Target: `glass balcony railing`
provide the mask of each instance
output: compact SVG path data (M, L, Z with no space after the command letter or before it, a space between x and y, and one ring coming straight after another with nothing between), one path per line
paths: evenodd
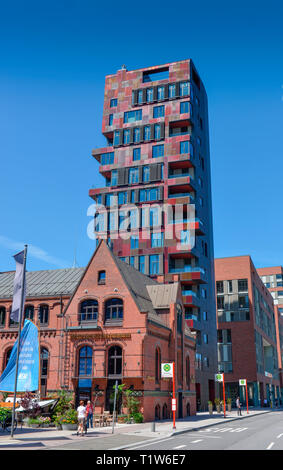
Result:
M189 198L194 201L194 196L193 196L189 193L171 193L173 194L169 194L168 197L169 198L187 197L191 197Z
M197 293L191 290L182 290L182 296L192 296L196 298L198 298L198 297Z
M191 272L199 272L203 274L205 273L203 268L198 267L184 266L183 267L173 268L175 267L170 267L169 269L169 273L174 273Z
M198 222L199 224L203 226L203 222L198 218L183 218L185 219L181 219L173 220L169 221L169 224L173 224L188 223Z
M184 177L188 177L188 175L193 182L193 178L188 171L187 173L186 173L170 174L169 175L169 179L178 178Z

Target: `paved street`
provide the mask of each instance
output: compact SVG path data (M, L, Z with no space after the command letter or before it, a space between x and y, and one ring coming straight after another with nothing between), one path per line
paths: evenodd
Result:
M130 447L131 450L283 450L283 411L276 411L274 412L252 417L248 419L231 422L205 428L166 438L150 443Z

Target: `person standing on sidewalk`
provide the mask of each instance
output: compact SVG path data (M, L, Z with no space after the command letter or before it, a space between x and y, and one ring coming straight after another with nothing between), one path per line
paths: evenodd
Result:
M237 414L238 416L242 416L241 413L241 406L240 399L238 396L236 400Z
M91 402L92 401L88 401L87 403L86 410L87 419L87 423L86 424L88 430L89 426L90 424L92 429L93 427L93 406Z
M77 409L78 422L78 426L77 435L79 435L79 433L82 437L84 434L84 430L86 415L86 408L84 405L84 401L80 401L80 405Z

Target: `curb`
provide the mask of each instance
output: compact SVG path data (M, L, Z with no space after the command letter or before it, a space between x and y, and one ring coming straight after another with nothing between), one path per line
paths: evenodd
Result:
M246 418L250 418L264 414L270 413L274 411L272 410L268 411L265 411L257 413L254 415L248 414L250 415L245 415L241 417L237 417L228 419L223 417L223 421L219 421L215 423L203 425L196 428L189 428L178 431L174 431L170 433L163 436L163 438L158 438L150 439L143 441L137 442L134 444L128 445L124 445L120 447L113 448L107 450L122 450L127 449L131 450L131 448L141 444L145 444L149 442L151 443L155 442L159 442L163 439L165 439L186 433L191 432L195 432L199 430L200 429L209 428L221 424L244 419Z

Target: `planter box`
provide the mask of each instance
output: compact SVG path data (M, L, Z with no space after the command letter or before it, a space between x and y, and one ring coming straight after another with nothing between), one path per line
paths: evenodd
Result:
M77 430L78 426L77 424L66 423L62 423L62 429L65 430Z

